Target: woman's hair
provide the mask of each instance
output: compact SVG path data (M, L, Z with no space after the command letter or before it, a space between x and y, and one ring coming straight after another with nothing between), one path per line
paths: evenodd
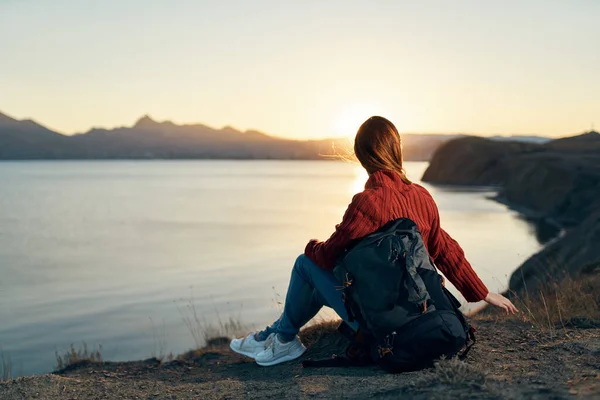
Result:
M370 175L379 170L393 171L399 174L402 180L409 185L411 182L407 177L403 166L401 141L399 133L394 124L385 118L378 116L373 116L366 120L359 128L355 138L354 149L355 154L361 164Z

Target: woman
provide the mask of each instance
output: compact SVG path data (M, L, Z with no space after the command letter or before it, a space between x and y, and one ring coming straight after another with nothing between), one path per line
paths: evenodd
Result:
M301 327L309 321L324 306L329 306L354 329L359 330L356 321L350 323L340 292L335 287L340 285L332 273L338 256L351 242L376 231L390 221L403 217L411 219L417 224L429 253L438 268L454 285L469 302L484 301L512 313L518 312L515 306L503 296L489 291L473 270L460 246L440 226L440 220L437 207L432 197L424 187L410 182L403 168L400 136L394 125L387 119L375 116L370 118L362 124L356 135L354 149L356 156L369 175L363 192L356 194L332 236L325 243L313 239L307 244L304 254L298 257L293 268L283 313L279 319L262 331L249 334L246 338L232 340L230 347L233 351L254 358L259 365L268 366L295 359L301 356L306 350L297 335Z

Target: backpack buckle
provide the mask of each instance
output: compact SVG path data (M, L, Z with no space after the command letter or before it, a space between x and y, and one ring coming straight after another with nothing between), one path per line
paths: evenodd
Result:
M386 355L391 354L393 355L393 352L391 347L386 347L378 346L377 352L378 351L379 358L384 358Z
M347 272L345 277L345 281L343 283L345 287L352 285L353 281L353 280L349 273Z
M345 275L344 281L343 281L341 286L336 286L336 289L341 290L343 290L348 287L352 285L353 281L353 279L349 273L347 272Z
M421 315L426 313L430 307L430 306L434 306L434 302L430 299L427 299L418 305L418 308Z

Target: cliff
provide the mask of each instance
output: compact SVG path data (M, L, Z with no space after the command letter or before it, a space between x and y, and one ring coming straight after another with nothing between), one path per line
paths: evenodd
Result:
M475 137L461 138L442 145L435 153L423 178L427 182L438 184L465 185L493 185L498 187L498 199L519 209L542 224L548 223L561 225L565 230L563 235L552 242L539 253L533 256L515 271L510 280L509 289L519 292L526 288L531 289L561 278L564 274L577 275L591 265L600 262L600 151L600 133L590 132L582 135L556 140L543 144L500 142Z

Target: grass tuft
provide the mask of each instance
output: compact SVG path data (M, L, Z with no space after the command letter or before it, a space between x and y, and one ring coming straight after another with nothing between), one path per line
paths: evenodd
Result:
M217 323L209 323L204 316L199 315L195 306L195 302L192 293L187 303L184 307L176 306L182 317L184 322L194 341L197 350L206 347L214 347L217 343L223 342L223 340L244 335L248 333L248 329L246 325L242 323L240 318L230 317L224 321L216 309Z
M152 327L153 339L153 350L150 356L162 362L166 360L171 362L174 358L172 351L167 354L166 325L163 319L162 324L159 328L154 323L151 317L150 322Z
M596 327L600 326L600 273L589 275L582 275L577 280L567 275L559 281L550 283L540 287L536 293L530 293L526 290L524 294L511 293L515 304L521 311L518 317L527 322L548 337L554 338L560 330L568 327L583 328Z
M100 345L95 349L90 350L85 342L77 349L72 343L68 350L61 354L57 351L55 351L57 364L56 365L56 370L61 370L63 369L85 361L90 362L102 362L102 346Z
M486 375L477 368L465 362L460 360L456 357L446 359L440 359L434 363L434 368L425 371L420 379L417 380L416 385L425 387L437 384L458 385L476 387L484 387L486 383Z
M340 320L320 320L304 328L300 331L299 336L303 344L309 347L318 342L322 337L326 335L335 334L340 323Z
M6 381L12 379L12 362L10 356L5 355L3 351L0 348L0 381Z

